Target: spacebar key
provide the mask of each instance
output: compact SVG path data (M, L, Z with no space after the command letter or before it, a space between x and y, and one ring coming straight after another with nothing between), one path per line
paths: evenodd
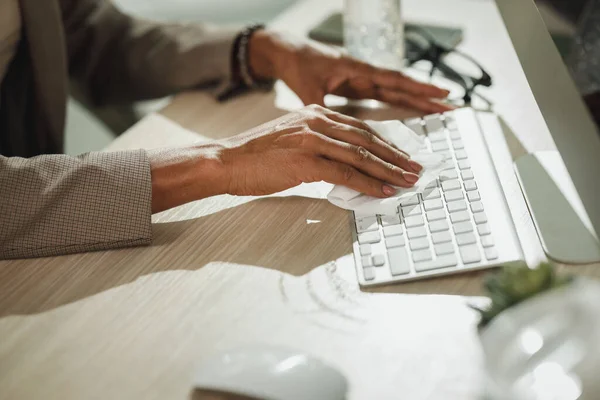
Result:
M436 269L449 267L457 265L457 258L453 253L448 255L440 256L434 260L423 262L415 263L415 270L418 272L422 272Z
M410 271L409 257L407 251L403 246L399 248L393 248L388 250L388 254L391 274L394 276L408 274Z

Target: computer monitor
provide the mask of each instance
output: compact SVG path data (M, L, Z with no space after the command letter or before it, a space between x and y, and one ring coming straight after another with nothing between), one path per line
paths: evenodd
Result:
M538 231L548 255L552 257L552 251L559 252L558 261L600 261L600 253L597 234L600 230L600 134L558 51L549 34L533 0L496 0L497 5L541 113L557 147L560 157L530 156L525 160L517 161L517 171ZM552 172L545 176L539 167L543 167L547 172L554 168L553 164L560 164L561 157L581 202L569 196L561 199L560 194L569 191ZM576 212L582 206L587 214L587 218L579 213L579 221L575 221L572 212L562 212L566 199ZM554 191L547 185L554 186L561 191ZM551 249L556 245L561 249ZM559 172L562 166L557 165Z

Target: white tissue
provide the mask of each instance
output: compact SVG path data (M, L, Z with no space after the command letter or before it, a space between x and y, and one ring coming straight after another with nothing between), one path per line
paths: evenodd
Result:
M432 153L427 150L421 150L424 138L418 135L398 120L389 121L366 121L375 131L409 154L411 158L423 166L418 182L411 188L404 188L396 187L397 193L392 197L381 199L365 195L341 185L336 185L327 196L328 200L333 204L341 208L365 214L393 214L397 212L397 207L401 201L425 190L425 187L439 176L449 163L442 155Z

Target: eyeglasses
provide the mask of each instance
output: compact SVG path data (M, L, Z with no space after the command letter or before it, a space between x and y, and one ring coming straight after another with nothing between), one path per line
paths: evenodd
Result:
M462 102L466 105L470 105L477 86L491 87L492 83L492 78L478 62L468 55L458 50L441 45L426 31L418 27L413 27L405 33L405 39L407 44L406 53L409 66L413 66L417 63L426 62L431 63L429 73L430 78L437 72L441 73L444 77L457 84L464 90L464 95L459 99L449 99L454 103Z

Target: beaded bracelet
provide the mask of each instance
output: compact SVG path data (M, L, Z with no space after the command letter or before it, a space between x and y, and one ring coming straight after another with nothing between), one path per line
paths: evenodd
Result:
M261 24L253 25L246 28L239 34L238 38L236 55L240 76L246 86L253 89L257 89L270 90L274 80L259 80L254 77L249 65L249 59L248 52L250 39L253 33L257 31L265 28L265 26Z

